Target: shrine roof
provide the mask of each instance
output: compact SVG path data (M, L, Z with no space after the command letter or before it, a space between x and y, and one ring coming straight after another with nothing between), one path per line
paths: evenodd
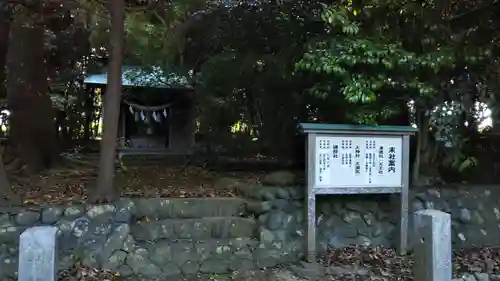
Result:
M187 77L172 73L166 73L158 67L152 67L149 69L144 69L137 67L127 66L123 66L122 71L122 86L155 88L174 89L191 89L192 87L189 83ZM107 71L104 72L96 74L89 74L85 75L84 82L86 84L107 85Z
M377 125L362 125L340 124L309 123L300 123L299 128L302 133L333 133L337 132L354 133L375 133L379 134L386 133L394 135L395 134L403 135L414 134L419 131L418 129L410 126L399 126Z

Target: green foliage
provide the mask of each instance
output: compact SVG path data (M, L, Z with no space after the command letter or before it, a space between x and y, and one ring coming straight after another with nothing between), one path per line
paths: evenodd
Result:
M493 45L474 44L479 41L470 40L478 29L458 30L451 31L439 16L436 5L420 5L408 2L387 0L363 2L363 6L355 6L354 2L348 1L335 4L323 5L316 13L318 19L323 22L325 31L312 40L300 60L295 63L295 70L312 75L316 82L309 90L312 96L326 101L338 96L351 107L347 114L351 122L369 124L376 124L384 121L401 112L401 101L413 101L418 110L428 112L430 128L420 128L424 134L432 134L444 156L440 159L443 166L462 171L475 165L475 158L465 153L468 142L464 121L471 121L463 116L475 115L474 102L483 95L474 90L477 86L477 78L493 58ZM450 107L451 101L456 105Z
M459 172L463 172L468 169L476 166L477 165L477 161L475 157L470 156L466 155L460 150L456 150L451 153L448 153L444 158L442 162L442 166L450 168Z
M439 89L440 80L434 78L439 75L445 75L455 69L461 61L453 46L437 46L426 52L419 53L407 50L402 42L393 40L399 36L372 33L373 27L366 28L353 9L346 6L332 5L323 7L320 17L325 24L327 35L311 43L307 51L295 66L297 70L310 72L323 78L310 90L314 95L324 98L331 93L328 86L334 83L341 85L340 92L347 102L361 105L373 103L379 99L385 100L392 99L415 100L419 102L435 99ZM373 114L367 113L353 114L355 122L370 123L395 110L388 110ZM469 55L465 57L465 63L476 64L484 62L488 54L486 50L479 55ZM359 107L359 111L365 111L367 106Z
M139 62L145 66L157 65L168 60L173 61L173 55L177 52L173 52L175 41L172 39L172 35L166 27L160 24L153 24L151 19L152 15L145 12L132 12L127 14L125 23L126 37L126 50L127 60Z
M296 122L303 121L376 124L404 114L406 102L413 100L418 112L426 112L430 119L428 131L440 146L442 165L462 169L475 163L465 151L468 144L464 120L474 115L474 102L480 100L491 106L496 103L495 94L488 90L497 75L485 75L488 63L494 55L490 40L480 35L476 24L451 28L448 19L455 15L453 11L467 11L462 3L454 3L452 9L445 7L448 3L383 0L334 2L328 1L272 1L253 5L239 3L229 7L198 0L187 1L177 0L147 8L141 7L129 8L126 17L126 63L141 66L150 74L153 66L162 70L165 76L172 72L189 78L189 83L195 85L198 104L198 123L203 133L231 138L230 128L235 124L250 137L259 139L261 145L279 150L295 131ZM100 53L106 54L109 25L108 12L95 1L88 3L91 19L91 40L96 56ZM482 89L479 94L456 82L462 76L471 76L465 83ZM445 114L451 107L445 104L452 101L461 105L452 108L453 114ZM445 10L451 14L441 14Z

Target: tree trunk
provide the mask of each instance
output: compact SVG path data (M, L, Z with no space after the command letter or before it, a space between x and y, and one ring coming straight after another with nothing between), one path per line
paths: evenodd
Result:
M412 177L412 185L417 186L427 185L440 182L441 180L435 158L436 158L437 148L431 140L430 123L430 117L426 115L424 110L420 110L418 106L416 109L416 121L419 131L417 135L416 154L413 164Z
M412 177L412 183L418 183L420 179L421 156L423 143L425 139L428 132L428 130L423 123L422 116L423 115L417 108L415 111L415 116L416 124L419 129L419 132L417 133L416 140L416 152L413 164Z
M500 135L500 114L498 114L494 113L496 114L491 114L492 124L492 130L491 128L492 133L499 135Z
M5 80L6 74L5 70L6 62L6 58L8 47L9 40L10 24L10 19L4 13L0 12L0 98L5 98L6 96Z
M13 190L9 180L7 174L4 163L3 157L3 148L0 153L0 203L3 205L15 205L19 203L20 201L19 197Z
M87 91L86 95L85 104L84 102L85 111L84 136L83 136L85 144L89 143L91 136L91 132L93 132L92 127L91 129L93 118L93 112L94 108L93 103L94 91Z
M6 87L5 83L6 71L6 59L8 48L10 28L10 19L7 15L0 13L0 98L3 99L6 97ZM7 176L3 160L3 149L0 153L0 202L8 202L13 204L18 203L19 199L14 192Z
M119 121L122 81L121 82L122 70L123 44L124 36L124 0L108 0L111 17L110 61L108 66L107 89L104 98L103 123L103 137L101 141L100 162L100 168L97 183L97 188L92 197L93 201L98 201L102 200L109 201L114 199L114 190L113 185L115 169L115 161L117 145L117 136Z
M496 109L497 98L495 98L495 99L489 106L489 108L491 108L492 129L492 132L496 134L500 134L500 110Z
M12 22L11 31L11 38L7 58L7 99L10 112L10 129L9 142L16 155L30 171L36 171L48 168L57 160L57 139L54 121L55 113L48 92L48 86L44 53L44 27L40 24L28 25L26 18L19 18Z

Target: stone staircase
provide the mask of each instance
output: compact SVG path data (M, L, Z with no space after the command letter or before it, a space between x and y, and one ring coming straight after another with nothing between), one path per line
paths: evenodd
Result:
M255 220L242 218L230 217L201 217L190 219L168 219L138 223L132 226L131 232L136 241L156 241L160 239L169 239L173 240L182 239L194 239L199 240L217 238L215 239L231 238L254 237L257 226Z
M259 227L257 221L251 218L245 218L246 206L245 200L237 198L178 198L176 199L153 199L137 200L130 228L130 234L137 244L137 248L147 251L147 259L151 262L145 263L128 259L127 263L134 272L139 271L146 277L153 277L165 275L174 276L181 274L188 275L199 273L226 273L232 270L250 269L256 267L251 255L259 244Z
M280 189L251 187L247 192L242 192L242 198L122 198L112 203L89 205L51 206L35 208L8 208L0 211L0 278L16 276L19 247L19 233L32 226L53 226L58 228L58 263L61 270L69 269L76 264L105 269L119 273L122 277L136 276L147 279L156 278L176 278L181 275L188 276L199 274L226 274L231 272L270 267L298 260L303 252L303 239L300 229L295 230L294 226L300 225L298 208L285 199L292 195ZM256 189L255 196L250 196Z
M136 222L140 222L146 220L177 219L202 218L211 217L241 217L245 215L246 211L246 200L238 198L222 198L148 198L134 199L135 207L133 213Z

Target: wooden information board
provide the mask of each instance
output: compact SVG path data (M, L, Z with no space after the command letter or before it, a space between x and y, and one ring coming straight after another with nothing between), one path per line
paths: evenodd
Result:
M315 261L316 255L316 194L364 194L399 193L400 197L399 211L400 211L398 248L401 254L405 254L407 246L408 200L410 140L410 135L416 134L417 128L401 126L373 126L301 123L300 126L301 132L307 135L306 149L307 161L306 169L307 179L307 213L308 220L307 239L307 256L309 261Z

